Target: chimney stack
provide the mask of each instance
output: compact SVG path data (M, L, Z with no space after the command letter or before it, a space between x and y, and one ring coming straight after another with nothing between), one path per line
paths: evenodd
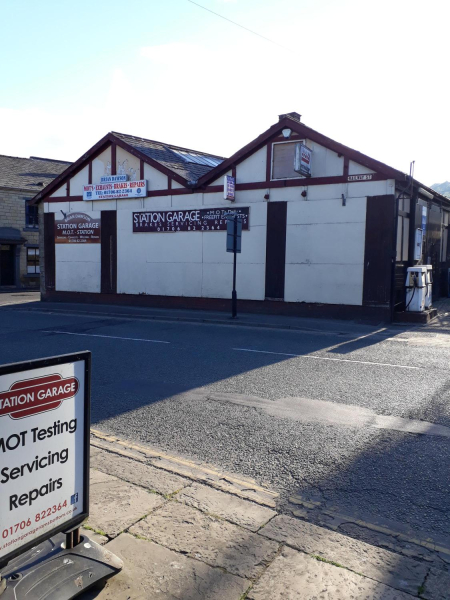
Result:
M300 122L301 118L301 116L299 113L295 112L292 112L288 113L279 115L279 121L280 121L287 117L290 118L295 121Z

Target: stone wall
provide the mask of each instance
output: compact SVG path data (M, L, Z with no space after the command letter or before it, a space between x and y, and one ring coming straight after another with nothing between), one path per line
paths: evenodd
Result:
M39 275L32 277L27 274L27 244L36 246L39 242L39 233L37 228L34 229L26 227L26 212L25 207L26 199L30 199L35 195L35 191L25 190L16 190L5 188L0 188L0 227L13 228L18 230L21 237L27 241L19 246L19 257L20 264L19 275L19 279L16 283L18 287L29 288L39 288Z

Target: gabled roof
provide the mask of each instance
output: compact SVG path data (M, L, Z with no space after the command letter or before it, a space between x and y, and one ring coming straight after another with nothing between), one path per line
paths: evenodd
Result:
M82 156L65 170L44 189L34 196L33 202L38 202L51 193L82 168L91 160L111 144L115 144L172 178L179 183L189 188L195 187L199 178L205 175L214 168L214 164L225 161L224 157L172 145L116 132L109 132ZM210 164L198 164L202 159Z
M116 132L110 132L115 136L168 169L172 170L188 182L197 182L198 179L210 172L218 161L223 162L225 158L219 156L184 148L161 142L146 139ZM212 164L208 165L204 165L193 162L188 162L179 153L201 157L208 159L212 159Z
M289 127L295 133L304 138L313 141L342 155L353 161L387 177L395 180L399 183L411 181L408 175L362 153L340 143L324 135L305 125L289 114L280 116L280 120L263 133L215 168L198 180L198 187L205 187L231 169L237 164L281 134L282 129ZM438 199L448 202L448 198L414 179L413 183L418 187L422 188L431 193Z
M65 170L71 163L64 161L55 160L36 157L24 158L0 155L0 188L5 188L23 190L29 190L34 194L45 187Z

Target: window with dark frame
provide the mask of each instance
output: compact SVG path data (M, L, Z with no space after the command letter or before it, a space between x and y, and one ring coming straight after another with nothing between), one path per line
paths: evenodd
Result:
M301 178L301 175L294 170L295 148L299 141L293 142L282 142L273 143L272 148L272 180L281 179Z
M39 248L27 247L27 274L40 274L39 257Z
M25 224L27 228L38 228L38 206L31 204L31 200L26 200L25 207Z

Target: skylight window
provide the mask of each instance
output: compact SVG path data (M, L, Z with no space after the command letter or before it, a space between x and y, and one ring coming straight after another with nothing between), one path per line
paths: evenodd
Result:
M194 153L195 152L187 152L189 151L171 149L174 153L182 158L185 162L203 165L206 166L215 167L223 162L223 159L218 158Z

